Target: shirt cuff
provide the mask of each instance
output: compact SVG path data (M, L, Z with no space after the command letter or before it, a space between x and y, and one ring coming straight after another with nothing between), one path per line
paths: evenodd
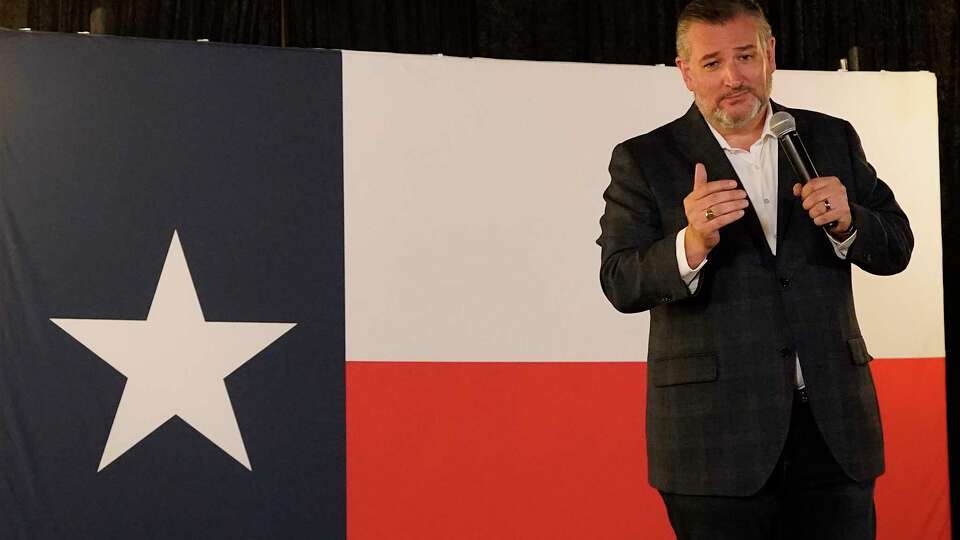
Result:
M695 293L699 285L699 273L707 261L707 257L695 268L690 268L687 259L685 249L685 236L686 226L678 232L676 239L676 253L679 272L681 278L687 286L691 294Z
M850 236L841 242L837 240L827 232L825 230L824 232L830 241L836 255L841 259L846 259L849 248L857 236L858 231L854 231Z

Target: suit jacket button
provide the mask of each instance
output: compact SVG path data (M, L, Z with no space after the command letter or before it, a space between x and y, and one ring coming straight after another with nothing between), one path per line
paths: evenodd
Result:
M790 280L787 278L781 278L780 281L782 288L787 289L790 285Z
M791 351L789 347L784 347L780 349L779 348L779 352L782 357L786 358L790 355Z
M660 300L663 302L670 302L672 299L672 297L670 296L665 296Z

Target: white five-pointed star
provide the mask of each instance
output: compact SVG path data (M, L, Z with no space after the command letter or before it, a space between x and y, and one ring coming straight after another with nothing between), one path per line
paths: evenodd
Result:
M204 317L178 236L175 231L146 320L50 319L57 325L125 376L127 380L98 469L102 470L173 416L178 416L247 468L252 469L223 379L293 327L295 323L231 322L207 322Z

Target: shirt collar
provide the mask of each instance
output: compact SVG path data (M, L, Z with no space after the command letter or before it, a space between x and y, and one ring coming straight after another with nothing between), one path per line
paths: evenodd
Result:
M768 99L766 110L766 115L764 124L764 128L758 141L764 140L765 138L774 136L771 130L772 108L770 100ZM724 150L727 151L735 150L717 130L708 122L707 123L708 127L713 135Z

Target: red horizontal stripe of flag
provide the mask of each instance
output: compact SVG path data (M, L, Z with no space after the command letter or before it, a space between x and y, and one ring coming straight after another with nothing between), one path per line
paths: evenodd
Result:
M664 539L673 538L660 497L647 483L644 426L646 363L369 362L347 364L348 537L353 540L380 539ZM887 472L877 483L878 539L947 539L950 535L943 358L878 360L871 363L880 398L887 454Z

